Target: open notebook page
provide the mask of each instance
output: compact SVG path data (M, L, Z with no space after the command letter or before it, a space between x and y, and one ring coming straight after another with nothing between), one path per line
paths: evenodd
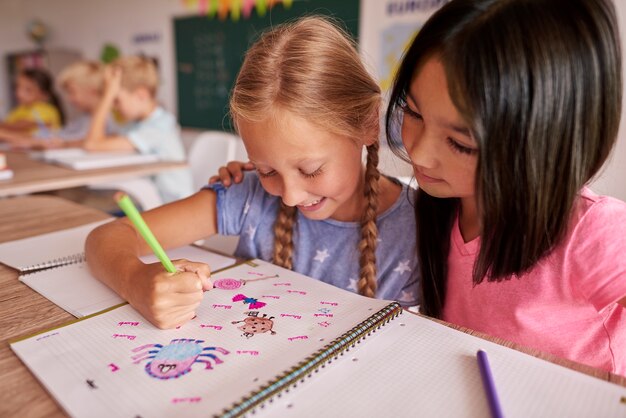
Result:
M310 355L387 305L388 301L365 298L264 262L259 262L254 266L245 263L214 275L216 288L206 293L194 319L178 329L166 330L156 329L128 305L12 344L12 348L70 415L96 417L124 416L165 417L169 416L206 417L219 412Z
M13 241L0 244L0 262L22 271L28 271L30 266L38 268L57 265L72 261L81 260L84 249L84 243L88 233L96 227L113 219L109 218L104 220L72 228Z
M416 315L405 313L369 337L361 344L287 394L256 411L255 418L276 417L316 418L325 416L384 417L490 417L487 400L482 384L476 357L477 349L483 349L487 352L504 417L626 417L626 405L622 400L626 395L626 388L612 384L461 332Z
M83 262L40 271L20 276L20 280L74 316L81 317L92 314L124 302L116 293L91 275L86 264ZM166 251L171 259L185 258L194 261L204 262L210 265L213 271L234 264L235 259L217 254L192 246L186 246ZM144 263L153 263L158 262L154 255L142 257Z

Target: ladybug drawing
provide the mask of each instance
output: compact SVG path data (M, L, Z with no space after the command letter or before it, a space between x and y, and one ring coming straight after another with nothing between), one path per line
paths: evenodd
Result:
M267 317L266 313L259 317L259 311L253 311L249 312L244 312L249 316L243 320L239 321L233 321L230 323L235 324L243 322L245 324L236 328L243 331L242 337L243 335L247 338L251 338L255 334L265 333L269 331L271 335L275 335L276 333L273 329L274 321L273 323L274 316Z
M136 365L149 358L149 361L145 367L146 372L151 376L160 379L168 379L177 378L189 372L194 363L205 363L205 369L212 369L211 359L216 365L224 362L214 354L210 353L213 350L225 355L230 353L221 347L202 347L203 340L185 339L173 339L168 345L164 346L160 344L149 344L143 345L132 350L139 353L131 357Z

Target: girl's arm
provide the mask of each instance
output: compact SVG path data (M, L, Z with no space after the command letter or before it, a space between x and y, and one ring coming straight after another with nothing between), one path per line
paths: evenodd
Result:
M210 270L209 265L183 260L173 261L179 272L173 274L167 273L161 263L145 264L138 257L150 253L150 248L126 218L98 227L87 236L85 251L89 266L93 275L106 284L126 300L147 319L159 328L171 328L181 325L195 316L195 311L202 299L203 290L209 290L212 286L209 280ZM216 194L210 190L202 190L191 197L165 205L142 214L157 239L165 249L186 245L217 233Z

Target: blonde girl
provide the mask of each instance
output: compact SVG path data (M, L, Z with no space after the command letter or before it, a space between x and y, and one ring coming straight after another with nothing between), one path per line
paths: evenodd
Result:
M232 92L230 114L257 171L246 175L243 182L226 189L217 183L184 200L145 213L146 220L165 247L177 247L217 233L241 236L235 255L246 258L257 257L366 296L398 300L406 306L417 304L417 270L414 258L415 246L414 235L403 233L415 226L409 188L378 172L380 90L361 62L353 42L333 23L318 17L307 17L292 23L277 27L264 34L248 51ZM163 328L174 327L191 319L202 297L202 291L211 288L209 265L182 260L175 261L179 271L174 278L158 264L144 265L137 257L150 251L127 221L122 220L101 227L90 234L86 244L87 258L94 274L126 299L154 324ZM362 156L365 148L368 162L363 167Z

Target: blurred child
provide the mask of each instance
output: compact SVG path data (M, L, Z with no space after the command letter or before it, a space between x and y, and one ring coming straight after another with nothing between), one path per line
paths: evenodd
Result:
M18 104L16 108L12 110L2 124L0 124L0 129L17 133L32 134L38 132L42 134L58 129L64 124L64 116L60 101L55 91L53 81L49 73L42 69L31 68L21 71L16 79L15 94Z
M66 141L83 140L86 136L90 128L92 119L102 98L104 87L104 66L101 62L84 60L74 63L65 68L58 76L57 83L64 92L68 102L82 114L69 122L59 131L52 136L58 138ZM106 135L112 135L118 133L121 128L114 120L112 115L108 115L106 121ZM70 141L68 145L74 145Z
M68 147L80 147L90 127L92 118L101 100L104 87L104 80L103 75L104 65L98 62L85 60L74 63L65 68L59 75L57 80L60 87L65 93L69 104L79 111L80 115L70 121L58 131L39 131L32 135L17 133L10 131L0 131L0 139L12 143L14 147L22 149L38 149ZM110 115L107 119L106 128L107 135L119 134L120 126L114 122Z
M214 185L180 201L146 212L145 220L166 249L187 244L214 234L241 235L235 255L244 258L260 258L339 287L371 297L397 300L408 308L417 304L417 268L415 258L415 234L406 232L415 229L411 190L378 171L380 89L362 63L353 42L339 28L322 18L310 17L274 28L262 36L248 51L231 95L230 111L256 172L247 173L243 182L226 188ZM117 292L149 320L160 328L171 328L190 320L202 298L202 290L211 288L209 265L182 260L175 261L178 271L173 278L159 263L144 265L138 257L150 250L127 220L123 219L98 228L89 235L86 245L87 260L93 274ZM367 163L363 165L362 154L367 150Z
M419 185L416 207L419 263L422 273L422 313L555 355L626 376L626 203L594 193L586 186L606 161L617 139L622 103L622 72L619 33L614 5L608 0L453 0L445 5L422 27L405 54L394 83L386 122L391 144L400 149L400 138L394 136L396 116L402 116L401 139Z
M157 104L156 95L158 84L157 70L151 59L135 56L121 57L104 70L104 90L100 101L95 111L87 134L82 144L85 149L93 151L135 150L143 154L154 154L165 160L185 160L185 154L178 125L174 116ZM178 169L156 174L153 178L164 202L170 202L192 194L192 178L189 169ZM117 110L123 118L129 122L117 135L107 135L107 121L113 109Z

